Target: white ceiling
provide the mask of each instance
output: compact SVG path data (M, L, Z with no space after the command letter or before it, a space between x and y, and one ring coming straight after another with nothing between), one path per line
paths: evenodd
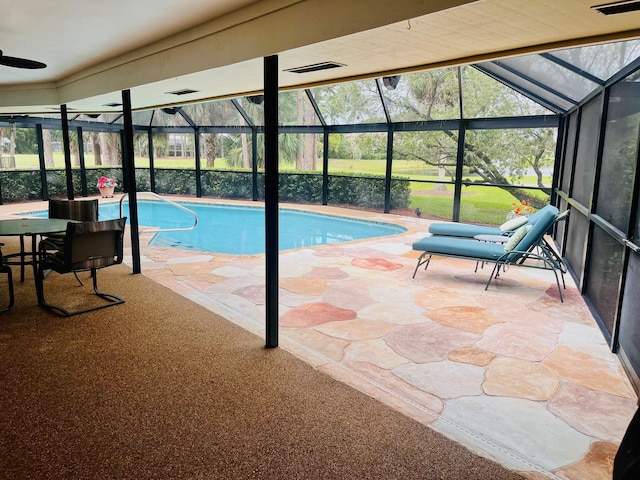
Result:
M101 112L121 110L104 104L122 102L121 90L130 89L133 109L260 92L263 87L263 56L278 54L280 70L279 85L284 89L415 69L470 63L495 58L622 39L640 37L640 11L607 17L589 8L605 2L598 0L395 0L133 0L22 0L0 0L0 48L5 55L29 58L48 64L45 70L26 70L0 66L0 114L52 112L65 103L70 111ZM318 63L331 60L346 66L302 75L285 71L289 68ZM177 96L166 93L187 88L199 91L193 94Z

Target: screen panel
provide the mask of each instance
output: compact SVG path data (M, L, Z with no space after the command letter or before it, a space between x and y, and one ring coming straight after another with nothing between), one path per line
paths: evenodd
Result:
M581 281L584 264L584 252L588 228L588 219L573 208L567 225L568 231L565 250L565 256L570 265L577 277L579 282Z
M610 92L605 130L598 198L596 210L597 214L623 232L627 234L629 225L629 213L631 209L635 174L638 155L638 145L640 133L640 83L637 78L631 77L612 87Z
M617 241L598 226L594 226L588 265L588 272L586 293L598 313L603 325L610 336L612 336L615 320L621 274L622 274L624 247Z
M640 377L640 321L638 321L638 313L640 310L640 297L637 293L640 289L640 255L631 252L629 260L624 292L620 315L618 341L620 347L623 351L631 364L630 367L634 370L636 377Z
M572 191L572 197L589 209L593 187L597 149L597 141L599 129L600 115L600 97L598 97L585 105L582 111L578 135L578 142L575 167L574 180Z

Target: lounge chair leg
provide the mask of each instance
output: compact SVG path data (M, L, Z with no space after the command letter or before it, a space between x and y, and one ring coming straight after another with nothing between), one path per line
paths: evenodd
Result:
M561 289L557 271L555 270L557 269L553 268L554 276L555 274L556 282L557 286L561 303L563 303L563 295ZM563 281L564 283L564 279L563 277Z
M494 277L497 278L499 270L500 270L500 264L498 263L496 263L488 280L486 285L485 286L485 291L489 289L488 288L490 284Z
M413 274L414 279L418 269L422 264L426 264L425 267L425 272L427 269L430 261L433 255L429 255L428 259L424 260L423 259L427 253L427 252L422 253L419 258Z

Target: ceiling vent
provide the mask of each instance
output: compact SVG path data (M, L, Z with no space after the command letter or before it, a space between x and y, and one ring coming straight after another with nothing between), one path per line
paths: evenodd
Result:
M631 12L640 10L640 0L625 0L591 7L593 9L605 15L611 15Z
M102 106L111 107L115 107L122 106L122 104L120 103L113 102L111 103L105 104Z
M293 68L283 70L285 71L295 73L307 73L317 71L330 69L343 67L346 65L335 62L329 61Z
M181 89L183 90L178 90L170 92L166 92L166 94L170 94L177 95L177 96L190 94L199 92L197 91L199 90L187 89Z

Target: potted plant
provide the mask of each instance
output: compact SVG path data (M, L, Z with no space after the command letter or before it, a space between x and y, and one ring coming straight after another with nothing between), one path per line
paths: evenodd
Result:
M99 190L102 197L107 198L113 197L114 190L117 185L116 178L109 178L102 175L98 181L97 186Z
M511 204L512 210L507 214L506 219L509 220L521 216L529 216L536 210L532 207L530 201L523 200L519 202L514 202Z

